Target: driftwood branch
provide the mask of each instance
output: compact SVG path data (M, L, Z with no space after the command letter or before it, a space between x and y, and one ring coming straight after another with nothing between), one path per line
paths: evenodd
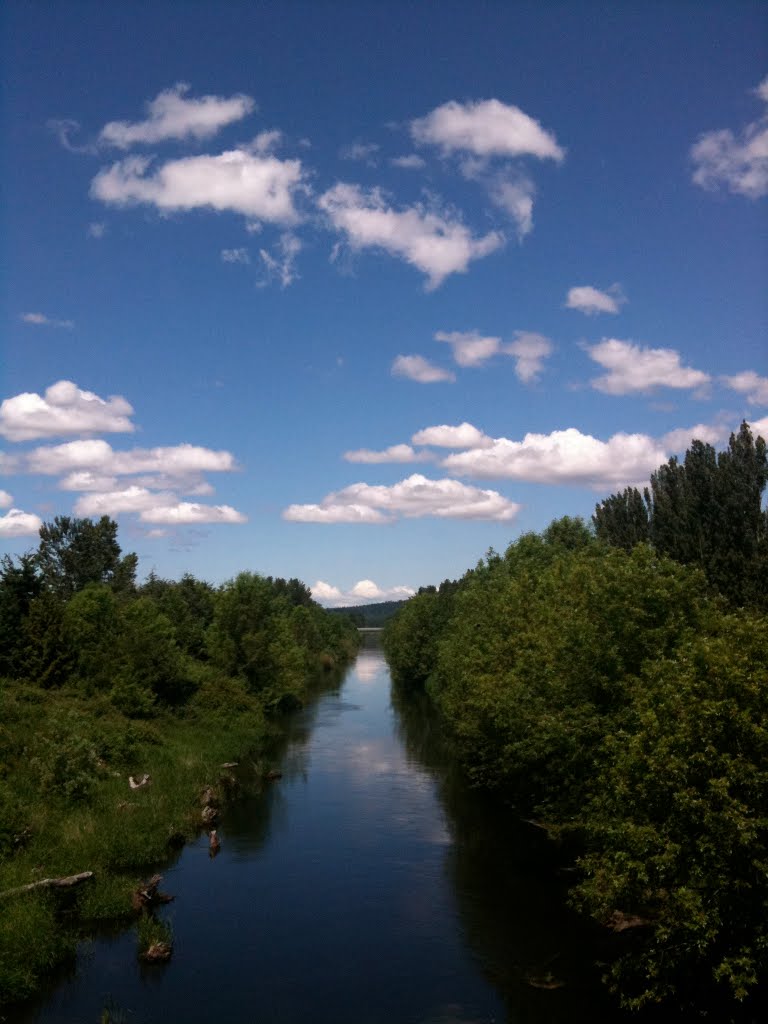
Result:
M91 871L86 871L74 875L56 878L47 878L8 890L0 894L0 899L19 894L39 889L64 888L69 888L80 884L93 878L95 873Z

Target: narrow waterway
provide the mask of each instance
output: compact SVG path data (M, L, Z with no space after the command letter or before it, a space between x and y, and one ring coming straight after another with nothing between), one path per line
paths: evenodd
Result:
M322 694L311 706L290 718L281 754L283 777L258 797L244 799L226 811L220 830L222 850L210 860L205 837L187 847L165 874L164 888L177 898L164 912L174 924L174 957L167 966L140 967L134 928L84 944L76 969L24 1020L32 1024L96 1024L105 1005L113 1008L112 1020L134 1024L241 1024L485 1024L506 1022L541 1024L605 1019L600 997L580 986L578 923L563 908L562 892L551 871L541 871L547 843L534 831L504 826L497 808L470 792L457 777L433 716L425 706L395 699L377 634L368 633L357 659L338 689ZM569 986L553 991L530 986L557 978Z

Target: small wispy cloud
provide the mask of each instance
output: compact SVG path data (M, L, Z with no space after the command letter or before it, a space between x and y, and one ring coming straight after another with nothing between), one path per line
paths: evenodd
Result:
M247 249L243 248L226 248L221 250L220 255L222 262L227 263L250 264L251 260Z
M398 355L392 365L391 372L393 376L400 376L421 383L453 382L456 378L454 373L436 365L419 355Z
M566 301L566 308L577 310L588 315L593 315L603 313L618 314L621 306L626 300L619 285L615 284L604 292L592 286L576 286L569 289Z
M20 315L21 321L30 325L43 326L71 330L75 326L73 320L53 318L45 314L38 312L27 312Z
M179 83L162 92L146 104L147 116L142 122L113 121L104 126L99 136L99 142L123 149L127 149L136 144L152 144L172 139L179 140L191 138L197 140L207 139L227 125L242 119L255 110L255 102L251 97L241 94L226 98L212 95L208 95L195 99L186 98L191 86L185 83Z

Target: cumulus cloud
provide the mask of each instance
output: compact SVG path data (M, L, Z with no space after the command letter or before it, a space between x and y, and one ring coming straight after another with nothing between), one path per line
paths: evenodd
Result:
M216 155L197 155L169 161L150 172L151 159L132 155L100 171L91 183L90 196L105 203L120 206L143 204L151 205L163 212L180 211L204 208L238 213L250 219L288 225L300 220L294 202L297 195L306 190L301 160L282 160L275 156L239 148Z
M618 285L614 285L607 291L602 291L591 286L577 286L569 289L566 302L567 308L574 309L589 315L604 313L617 314L620 310L620 306L625 300Z
M402 376L420 383L429 383L449 381L455 381L455 374L432 363L418 355L398 355L392 365L391 371L394 376Z
M759 376L755 371L749 370L730 376L724 376L720 379L730 388L745 395L748 403L756 405L768 405L768 378Z
M414 434L412 439L413 444L462 449L467 448L484 448L493 444L493 440L471 424L466 421L458 425L439 425L426 428Z
M730 430L722 425L698 424L688 428L677 428L665 434L661 439L661 443L668 453L681 453L687 451L694 439L712 445L716 445L729 437Z
M642 482L668 457L662 444L647 435L618 433L605 442L573 428L546 434L527 433L521 442L497 437L489 446L449 455L441 463L443 467L460 475L489 479L508 479L546 484L582 485L600 489L607 486L621 487Z
M253 98L240 94L227 98L209 95L196 99L190 99L186 97L190 87L185 83L178 83L171 88L161 92L146 105L147 118L139 122L113 121L104 126L99 137L101 143L127 149L136 144L151 144L173 139L188 139L203 140L211 137L228 124L241 120L254 110L255 104Z
M222 262L229 263L249 264L251 262L248 250L244 248L226 248L221 250L220 255Z
M76 515L86 517L114 516L124 513L132 513L175 502L175 495L158 493L136 485L131 485L121 490L88 493L80 497L75 504L74 509Z
M302 243L297 236L289 232L285 232L280 236L272 254L265 248L260 249L260 256L268 281L277 281L282 288L288 287L298 276L295 270L295 261L302 249Z
M422 452L416 452L409 444L397 444L380 451L376 451L368 449L362 449L345 452L343 457L346 461L354 463L376 464L393 463L412 463L430 460L432 456L428 453Z
M13 498L11 494L4 490L0 489L0 508L6 508L10 507L13 503Z
M315 600L321 603L330 604L340 603L343 599L343 595L340 589L322 580L318 580L311 588L312 595Z
M0 537L7 538L36 535L43 524L40 517L32 513L28 513L12 507L8 512L0 517Z
M175 504L159 505L144 509L140 514L140 519L144 522L162 524L181 525L211 523L218 523L239 524L247 522L247 517L230 506L226 505L211 506L197 503L180 502Z
M704 372L682 365L680 354L675 350L663 348L656 349L639 347L630 342L616 339L605 339L597 344L584 346L591 359L607 369L608 373L592 380L592 387L604 393L618 395L649 391L658 387L681 389L700 388L709 383L711 377Z
M493 336L484 336L475 330L463 332L459 331L437 331L434 336L436 341L448 343L451 347L454 360L460 367L479 367L490 358L501 351L501 339Z
M53 446L42 446L28 453L25 460L27 472L51 475L57 475L81 471L88 471L115 477L142 473L157 474L176 480L194 478L205 472L232 472L238 468L234 456L226 450L215 450L189 444L156 447L149 449L136 448L117 452L105 441L100 439L84 439Z
M74 329L74 322L70 320L52 318L40 312L28 312L21 314L20 318L23 322L31 325L44 326L66 329Z
M319 208L325 213L332 228L344 235L351 250L379 249L403 260L427 275L427 290L437 288L449 274L466 272L471 261L484 257L502 246L505 238L498 232L491 232L482 237L475 238L466 226L451 213L429 209L420 203L398 211L389 205L382 191L377 188L366 191L354 184L339 183L322 195L318 201Z
M379 524L391 521L383 513L376 509L364 505L332 503L326 498L322 504L292 504L283 511L283 517L286 521L320 523L326 524L333 523L362 523Z
M366 579L358 581L349 591L343 591L339 588L319 579L311 588L313 598L323 605L334 606L354 605L391 600L404 600L412 596L415 592L412 588L405 586L397 586L389 588L381 588L373 580Z
M730 128L703 133L689 151L694 165L693 182L711 192L723 187L732 193L756 199L768 194L768 109L765 109L759 119L746 125L737 135ZM763 102L768 103L768 76L754 91Z
M542 335L532 332L516 331L514 341L504 346L504 353L514 356L516 362L515 371L518 378L525 384L533 383L537 380L543 368L544 361L551 353L553 349L551 341Z
M514 105L506 104L496 99L490 99L462 104L455 101L448 102L430 112L427 116L413 121L410 126L411 134L416 143L436 145L445 153L460 151L471 153L480 157L511 157L530 156L561 161L565 155L552 134L543 129L539 123Z
M400 518L419 518L427 516L480 520L512 521L521 507L493 490L482 490L451 479L430 480L419 474L415 474L391 486L357 483L328 495L319 504L290 506L282 513L285 520L323 523L344 522L367 522L378 523L391 522Z
M759 420L752 420L751 427L754 437L761 436L768 442L768 417L765 417Z
M402 169L412 169L416 170L421 169L426 166L425 160L417 154L408 154L401 156L391 158L389 162L392 166Z
M12 441L22 441L55 436L109 432L132 432L134 427L130 420L134 408L121 396L113 396L105 400L91 392L79 389L72 381L61 380L46 389L44 396L34 393L24 393L4 400L0 406L0 434Z

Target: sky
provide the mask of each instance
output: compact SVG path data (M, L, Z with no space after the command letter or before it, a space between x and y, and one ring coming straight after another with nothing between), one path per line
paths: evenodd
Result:
M485 555L563 515L590 517L598 500L648 476L695 437L721 448L744 418L768 439L768 8L763 2L596 3L404 2L44 2L9 0L2 7L2 366L0 373L0 554L34 549L40 523L60 515L116 518L123 550L139 554L139 574L178 578L186 571L217 584L244 570L304 580L323 603L339 605L407 596L417 588L459 576Z

